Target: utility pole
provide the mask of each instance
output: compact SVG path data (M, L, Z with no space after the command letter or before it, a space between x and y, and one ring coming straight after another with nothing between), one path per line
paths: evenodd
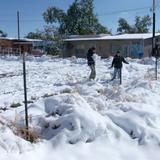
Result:
M122 83L122 68L120 68L120 86Z
M156 8L155 4L155 0L153 0L153 31L152 35L153 33L152 40L152 55L156 56L155 57L155 78L157 81L157 67L158 59L156 51L156 47L154 46L156 46L155 33L155 17L156 19L155 12L155 8Z
M27 135L26 135L28 138L28 126L29 128L28 123L28 115L27 100L27 92L26 77L26 69L25 56L25 52L21 53L23 54L23 76L24 90L24 97L25 111L25 117L26 129ZM17 29L18 33L18 40L20 43L20 22L19 24L20 20L20 17L19 19L20 15L18 10L17 12L17 27L18 31Z
M17 28L18 36L18 40L20 40L20 30L19 17L19 11L17 11Z

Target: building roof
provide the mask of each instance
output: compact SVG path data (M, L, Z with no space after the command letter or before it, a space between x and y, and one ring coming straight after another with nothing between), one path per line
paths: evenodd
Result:
M110 35L102 35L96 36L98 35L92 36L87 36L89 37L85 36L84 37L82 36L73 36L67 39L64 39L64 41L82 41L97 40L129 40L136 39L134 40L139 39L145 39L152 38L152 33L137 33L135 34L129 34L113 35L114 36ZM160 33L156 33L155 36L160 36Z
M21 38L21 39L9 37L0 37L0 39L9 40L16 41L20 41L33 42L39 42L44 41L39 39L35 39Z
M55 43L55 41L48 41L50 40L46 41L48 40L34 39L22 38L20 39L8 37L0 37L0 40L5 40L14 42L14 44L30 44L34 46L35 47L40 47L41 45L41 47L49 45L54 45Z

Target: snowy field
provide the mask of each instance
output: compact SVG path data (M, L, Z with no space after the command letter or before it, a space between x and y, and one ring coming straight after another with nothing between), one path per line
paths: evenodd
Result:
M44 56L39 58L27 57L26 68L27 66L27 77L28 99L29 103L28 107L29 119L29 125L39 136L36 143L31 143L16 135L14 131L15 126L24 126L23 82L22 71L22 60L17 57L12 57L0 58L0 151L0 160L46 160L107 160L160 160L160 86L160 70L158 69L159 78L156 82L154 79L154 58L139 60L127 59L129 65L124 64L123 69L123 81L121 86L118 80L114 80L113 82L109 82L114 69L110 69L112 58L102 60L96 56L96 65L97 77L95 81L88 80L90 70L85 59L77 59L73 58L67 59L52 58Z

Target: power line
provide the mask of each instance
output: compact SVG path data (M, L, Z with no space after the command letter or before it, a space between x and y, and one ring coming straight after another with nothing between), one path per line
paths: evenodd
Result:
M23 19L25 20L21 20L21 22L42 22L43 21L44 23L44 20L36 19L25 19L27 20ZM9 20L0 19L1 22L15 22L17 20L9 19L11 20L7 19Z
M150 12L151 7L147 6L149 7L136 8L132 9L121 10L109 12L97 15L98 16L104 16L117 14L125 12L131 12L140 10L144 10L148 9Z
M106 16L111 15L113 15L125 12L132 12L137 11L148 10L150 13L152 9L149 5L148 7L135 8L131 9L127 9L115 11L108 12L101 14L97 14L98 17ZM44 22L44 20L42 19L22 19L21 22ZM0 22L15 22L15 20L13 19L7 19L9 20L5 19L0 19ZM158 4L157 7L159 7Z

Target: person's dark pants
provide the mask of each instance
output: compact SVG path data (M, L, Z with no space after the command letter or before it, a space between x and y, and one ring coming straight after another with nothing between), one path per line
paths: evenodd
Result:
M121 68L114 68L114 71L112 79L113 81L117 76L118 74L118 79L122 78L121 77Z
M95 64L93 64L89 66L91 70L91 72L89 78L91 79L95 79L96 75Z

